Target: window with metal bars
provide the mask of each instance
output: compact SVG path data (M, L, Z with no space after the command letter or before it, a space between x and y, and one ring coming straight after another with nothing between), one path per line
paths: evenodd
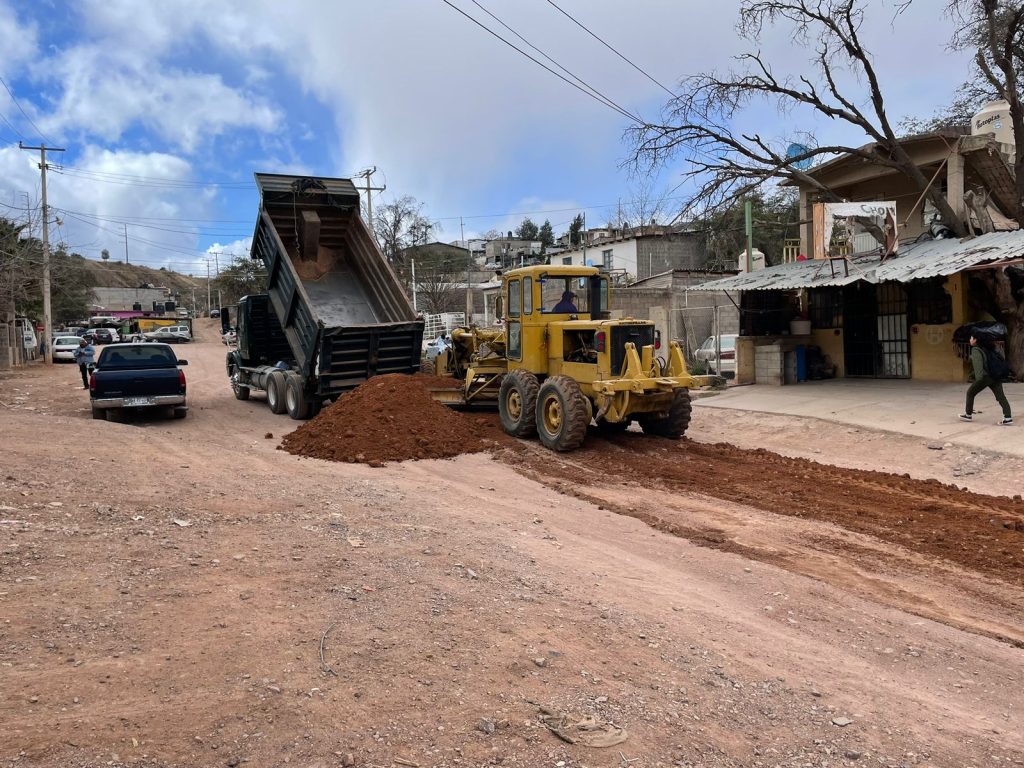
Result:
M829 329L841 327L843 314L842 289L834 287L816 288L808 290L808 318L811 322L813 328Z

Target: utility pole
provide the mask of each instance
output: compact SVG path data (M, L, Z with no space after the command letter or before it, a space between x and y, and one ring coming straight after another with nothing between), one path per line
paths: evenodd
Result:
M40 161L39 166L41 173L43 273L42 277L43 309L43 339L44 359L47 364L53 364L51 331L52 327L51 306L50 263L49 243L47 190L46 173L47 168L46 157L47 148L44 143L37 147L25 146L19 140L19 148L27 150L40 152ZM65 152L64 148L48 148L52 152Z
M414 312L418 313L417 298L417 286L416 282L415 259L411 257L412 290L413 306Z
M129 262L128 241L127 228L127 224L123 224L124 232L125 254L125 263L128 264Z
M753 259L752 255L753 247L753 230L752 201L747 199L744 206L745 221L747 274L753 271Z
M206 262L207 272L207 316L209 316L209 313L212 307L211 302L211 288L210 273L210 269L209 258Z
M460 233L462 241L467 248L466 299L466 323L468 324L472 321L473 309L473 303L471 282L472 262L472 252L465 240L463 219L460 215Z
M373 226L372 201L372 191L376 191L383 192L387 186L377 187L371 187L371 176L377 171L376 166L371 167L357 174L357 178L364 178L366 183L365 188L367 200L367 216L368 226L372 235L374 231Z

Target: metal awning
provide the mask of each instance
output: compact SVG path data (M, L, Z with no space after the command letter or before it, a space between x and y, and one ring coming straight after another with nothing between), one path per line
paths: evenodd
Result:
M995 232L965 240L955 239L930 240L903 246L898 255L881 262L876 253L849 257L849 274L844 274L842 261L833 261L834 275L828 261L814 260L785 264L704 283L686 289L695 291L793 290L807 288L840 286L863 280L874 284L887 281L906 282L919 279L951 275L972 267L1024 259L1024 229L1007 232Z

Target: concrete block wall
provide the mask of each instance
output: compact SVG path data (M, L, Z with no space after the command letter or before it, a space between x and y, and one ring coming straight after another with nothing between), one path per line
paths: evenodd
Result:
M691 270L701 268L708 259L702 235L676 234L675 235L649 236L637 238L637 279L641 279L672 270Z
M780 345L764 345L755 347L755 383L777 386L783 385L783 376L784 354Z

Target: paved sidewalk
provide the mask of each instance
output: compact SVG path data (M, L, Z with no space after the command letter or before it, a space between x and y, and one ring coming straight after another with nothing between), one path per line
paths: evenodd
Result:
M970 423L962 422L956 417L964 411L964 397L968 385L897 380L839 379L786 386L751 385L734 387L720 394L695 400L695 407L723 408L816 418L867 428L890 431L1018 456L1024 457L1024 383L1006 384L1004 388L1014 412L1015 424L1009 427L997 426L1001 411L990 391L986 390L978 396L974 406L984 412Z

